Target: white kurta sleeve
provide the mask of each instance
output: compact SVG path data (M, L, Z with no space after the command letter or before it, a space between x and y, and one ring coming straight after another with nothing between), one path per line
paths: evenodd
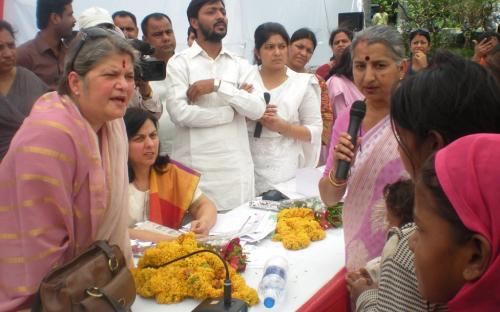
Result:
M166 81L167 85L167 99L166 104L167 110L171 118L172 122L179 126L186 127L200 128L209 127L230 123L234 117L234 109L229 105L217 107L201 107L197 105L189 105L186 93L189 86L188 75L189 70L185 61L180 58L172 58L168 64Z
M302 101L299 107L299 116L300 124L309 129L311 136L311 142L302 142L302 154L299 160L299 167L316 167L319 158L321 147L322 120L321 116L320 105L321 105L320 90L319 84L315 77L311 76L309 83L310 83L304 94Z
M304 97L300 106L299 107L299 117L301 125L302 125L309 129L311 136L311 140L309 143L315 145L321 142L322 125L322 121L320 108L321 104L320 89L319 85L314 77L312 77L310 85L305 92Z
M238 88L240 86L235 86L234 84L226 82L223 79L217 93L226 101L240 114L252 120L256 120L262 117L266 109L266 105L263 96L263 94L259 95L255 92L251 93L245 91ZM243 73L243 77L247 77L253 68L245 59L237 58L240 73ZM243 78L242 83L250 83Z

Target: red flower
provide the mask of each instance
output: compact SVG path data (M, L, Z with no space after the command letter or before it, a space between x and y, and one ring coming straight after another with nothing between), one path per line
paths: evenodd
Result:
M229 243L222 247L221 255L236 271L241 272L245 271L246 265L246 255L243 254L242 248L240 244L240 240L237 236L237 238L232 239Z
M230 254L233 250L234 249L234 245L233 241L231 241L225 246L224 251L226 254Z
M316 212L315 215L316 220L320 223L320 225L323 229L334 228L338 228L342 227L342 213L343 203L338 203L332 207L328 207L324 210L320 212Z
M234 256L231 259L230 257L229 263L233 268L237 270L239 265L239 261L238 257Z

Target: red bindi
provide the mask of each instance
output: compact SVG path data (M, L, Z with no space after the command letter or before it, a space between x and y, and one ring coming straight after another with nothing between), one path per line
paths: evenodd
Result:
M122 60L122 66L125 70L126 65L126 61L124 60Z
M369 61L370 59L369 55L368 57L367 55L365 58L365 61Z

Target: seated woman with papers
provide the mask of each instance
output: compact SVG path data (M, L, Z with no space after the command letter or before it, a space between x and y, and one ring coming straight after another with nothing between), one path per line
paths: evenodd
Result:
M155 242L171 239L171 237L149 231L134 228L138 222L151 221L175 229L179 228L187 212L191 214L193 220L189 229L197 234L206 235L216 222L217 211L214 203L198 189L200 174L189 168L164 156L159 156L159 139L157 133L158 121L152 114L140 108L128 108L124 118L129 144L129 158L128 162L129 178L129 232L131 238Z

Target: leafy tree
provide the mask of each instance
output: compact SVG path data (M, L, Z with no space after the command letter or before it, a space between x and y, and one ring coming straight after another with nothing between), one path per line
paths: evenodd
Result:
M450 5L458 0L407 0L405 1L399 1L405 14L403 22L403 29L424 28L431 30L429 31L434 31L446 27L456 27L458 22L454 22L453 13L450 9Z
M398 1L394 0L373 0L372 3L374 4L378 4L379 6L383 6L385 11L390 17L393 16L394 16L394 23L395 21L395 16L397 13L397 5Z
M400 19L403 32L406 33L413 29L420 28L426 28L432 33L432 40L435 46L441 46L450 44L446 39L446 35L438 33L442 28L460 28L465 38L465 46L469 48L473 33L477 28L487 29L488 20L491 15L498 0L399 0L372 0L372 3L384 5L386 11L390 14L389 10L399 6Z
M454 0L449 9L453 12L453 19L460 25L465 37L465 45L470 46L473 32L479 29L488 30L488 22L489 18L492 14L494 7L498 0L468 0L462 1Z

